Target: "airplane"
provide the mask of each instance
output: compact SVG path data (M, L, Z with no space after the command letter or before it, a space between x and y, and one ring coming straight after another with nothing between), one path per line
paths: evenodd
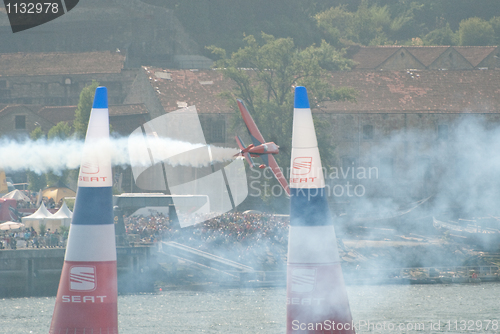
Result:
M261 157L264 162L264 164L259 165L259 168L264 169L265 167L269 167L278 181L286 192L289 197L290 195L290 191L286 180L273 155L279 153L279 146L272 142L266 142L260 132L251 116L245 106L242 100L237 99L238 106L252 141L252 144L246 147L241 138L237 134L235 137L237 143L240 149L239 153L234 156L243 156L252 168L256 166L252 158L253 157Z

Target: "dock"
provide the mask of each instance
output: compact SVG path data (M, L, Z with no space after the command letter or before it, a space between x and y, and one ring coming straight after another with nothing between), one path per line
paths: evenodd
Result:
M64 260L65 248L52 248L26 249L14 250L0 250L0 291L0 298L7 297L50 296L56 296ZM146 246L139 247L117 247L117 259L118 289L120 293L141 292L154 291L154 282L149 277L150 270L156 265L150 247Z

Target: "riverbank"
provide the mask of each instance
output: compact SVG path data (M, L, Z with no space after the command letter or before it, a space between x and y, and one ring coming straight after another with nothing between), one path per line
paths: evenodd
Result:
M65 248L31 248L30 249L0 250L0 283L0 297L56 296L64 260ZM149 275L149 271L145 273L144 268L154 268L156 262L153 258L150 247L117 247L117 258L118 288L120 293L139 292L154 292L154 275Z
M498 281L500 258L499 254L480 251L473 249L469 246L437 238L400 237L400 240L338 239L340 256L346 285L423 284L451 284L480 283ZM286 243L273 243L268 240L261 240L261 248L253 247L253 252L240 259L231 248L236 247L241 250L242 245L237 243L211 244L210 251L219 256L252 267L240 271L229 269L214 268L183 257L182 253L158 255L158 244L135 244L129 247L118 247L118 287L120 293L151 292L161 289L170 289L206 286L248 288L269 287L281 287L286 285ZM0 281L5 282L0 289L0 297L19 296L50 296L56 294L64 258L65 248L25 248L14 250L0 250ZM477 275L479 279L471 280L472 275Z

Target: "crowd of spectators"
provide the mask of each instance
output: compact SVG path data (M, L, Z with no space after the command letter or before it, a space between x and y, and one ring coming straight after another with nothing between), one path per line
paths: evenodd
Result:
M286 257L289 217L267 214L245 213L233 212L214 217L209 217L201 223L194 226L179 229L177 223L173 222L166 216L159 214L138 217L132 216L125 218L126 233L130 241L139 242L175 241L194 248L254 267L268 270L278 268L284 265ZM182 216L178 219L189 219Z
M0 249L13 249L13 250L21 248L47 248L64 247L65 241L68 233L61 234L58 230L52 231L49 229L43 233L39 233L31 227L31 228L20 229L11 231L7 230L0 234Z
M234 212L215 216L195 217L201 223L184 228L179 228L179 222L170 220L168 216L158 213L147 216L130 216L124 218L127 241L136 244L151 244L161 241L174 241L213 254L263 270L280 269L286 262L289 217L285 216L257 213L246 213ZM0 249L64 247L66 232L54 231L49 230L38 233L32 228L13 231L7 231L0 235ZM194 217L180 216L180 220L186 222Z
M17 208L20 209L36 209L38 208L40 204L38 202L38 194L35 192L30 192L26 190L25 191L21 191L28 197L29 197L29 201L22 200L18 200L17 203ZM62 204L64 199L60 199L58 203L55 202L53 198L48 198L44 196L43 198L42 196L42 201L48 210L49 209L55 209L57 210Z

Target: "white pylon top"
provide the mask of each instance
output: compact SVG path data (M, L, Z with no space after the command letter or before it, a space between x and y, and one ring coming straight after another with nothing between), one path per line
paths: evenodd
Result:
M88 126L83 153L78 182L78 187L112 187L112 181L111 160L110 156L112 148L109 139L109 116L107 96L107 91L106 87L97 87L95 94L94 101L89 121Z

